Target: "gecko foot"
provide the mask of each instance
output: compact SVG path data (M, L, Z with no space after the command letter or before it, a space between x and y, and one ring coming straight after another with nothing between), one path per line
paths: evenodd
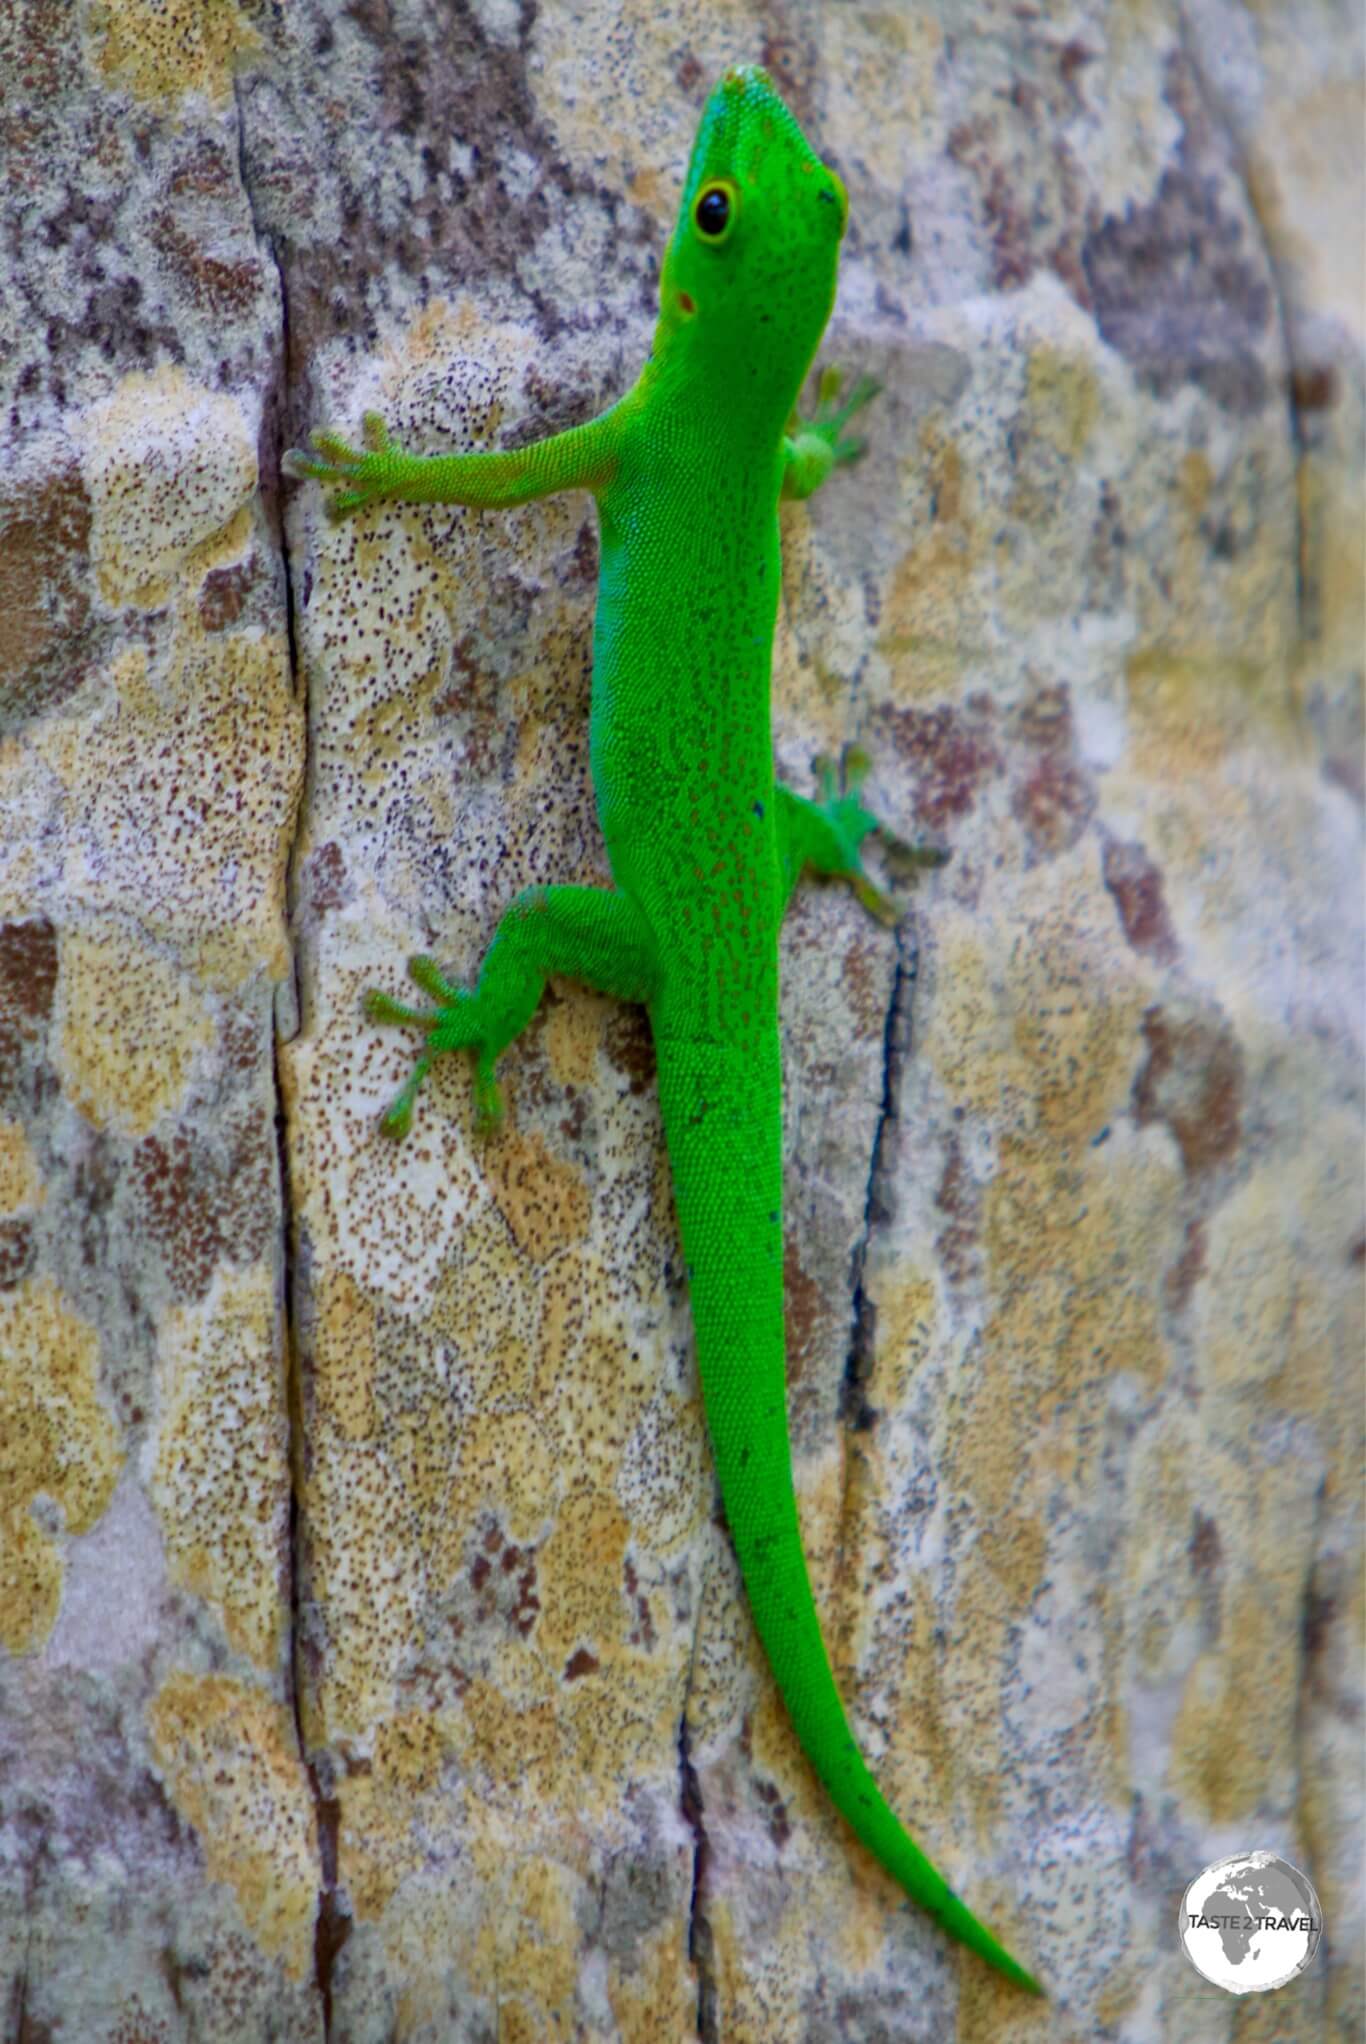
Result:
M362 1005L367 1018L378 1023L422 1027L428 1039L409 1077L379 1121L382 1133L393 1140L402 1140L410 1130L418 1091L438 1054L461 1049L474 1057L475 1134L481 1138L488 1136L504 1116L502 1094L493 1073L493 1054L484 1042L476 995L447 981L432 958L420 954L410 958L406 969L416 984L439 1004L433 1009L416 1009L375 988L367 991Z
M867 440L858 436L845 436L843 430L852 417L880 393L882 386L876 378L866 374L859 376L850 388L842 404L835 404L844 384L844 372L835 365L827 365L820 373L818 385L818 406L815 423L830 437L835 464L858 460L866 450Z
M883 386L874 378L865 374L856 379L841 405L836 403L844 384L844 372L836 365L827 365L819 372L816 409L808 420L794 415L789 428L790 432L824 440L829 450L829 463L834 466L859 460L866 450L867 442L863 437L846 435L843 430L852 417L878 395Z
M884 923L896 924L904 906L875 885L863 868L863 844L868 837L876 834L902 869L905 882L913 885L916 869L940 866L950 856L945 849L922 843L911 843L895 835L861 800L861 790L871 770L871 758L861 746L846 746L838 764L825 754L812 762L821 790L819 806L833 830L847 860L844 869L862 906Z
M362 444L358 449L329 429L313 429L308 449L289 449L282 458L282 471L295 479L311 478L326 484L350 484L328 499L328 517L337 520L385 499L394 481L395 471L407 459L390 436L381 414L371 411L362 417Z

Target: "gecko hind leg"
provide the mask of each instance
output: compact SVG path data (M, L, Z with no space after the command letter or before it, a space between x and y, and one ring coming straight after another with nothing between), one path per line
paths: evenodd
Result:
M438 1054L459 1049L474 1056L476 1133L487 1135L502 1117L503 1104L494 1069L497 1059L533 1017L549 974L560 973L622 998L648 1001L657 979L655 944L641 913L629 898L618 892L579 886L532 887L516 897L498 924L473 990L447 982L432 959L419 954L408 961L409 977L438 1004L431 1010L414 1009L375 989L366 994L365 1012L372 1021L422 1027L428 1035L410 1076L380 1121L384 1134L399 1140L408 1133L418 1091Z

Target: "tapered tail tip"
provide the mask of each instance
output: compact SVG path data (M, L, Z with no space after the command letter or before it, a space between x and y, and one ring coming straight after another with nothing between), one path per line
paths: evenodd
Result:
M1045 1989L1037 1979L1002 1950L998 1956L993 1956L992 1963L1005 1978L1031 1995L1043 1999L1047 1998Z

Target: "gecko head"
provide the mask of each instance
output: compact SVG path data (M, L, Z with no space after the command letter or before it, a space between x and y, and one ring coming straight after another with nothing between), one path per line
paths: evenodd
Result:
M765 72L756 66L729 70L710 94L696 134L675 229L663 264L657 353L679 362L689 376L705 376L726 401L784 422L807 372L834 302L839 247L849 212L846 191L838 175L820 161Z

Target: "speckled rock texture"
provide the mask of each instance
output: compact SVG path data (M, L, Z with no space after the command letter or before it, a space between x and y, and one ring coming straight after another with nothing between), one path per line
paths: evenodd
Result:
M1332 2044L1361 2035L1362 914L1363 193L1361 13L1344 0L838 6L666 0L6 0L0 25L0 2036L19 2044L451 2044L707 2039L707 2044ZM658 264L700 102L727 62L760 58L846 182L853 212L827 355L882 379L868 459L785 519L774 721L784 776L858 738L881 812L952 851L888 933L837 888L804 888L784 944L790 1415L810 1566L834 1661L869 1758L924 1846L1052 1992L1028 2005L911 1910L830 1813L774 1702L715 1505L644 1017L560 982L505 1065L509 1124L478 1148L465 1065L437 1069L401 1149L375 1131L413 1045L361 1018L359 995L422 949L465 976L520 886L607 877L586 771L596 536L585 498L499 515L395 508L332 528L312 487L280 489L281 447L376 406L416 451L515 441L585 418L627 388L648 345ZM1201 1983L1176 1943L1181 1892L1208 1861L1265 1846L1311 1873L1327 1919L1321 1956L1294 1986L1239 2002Z

